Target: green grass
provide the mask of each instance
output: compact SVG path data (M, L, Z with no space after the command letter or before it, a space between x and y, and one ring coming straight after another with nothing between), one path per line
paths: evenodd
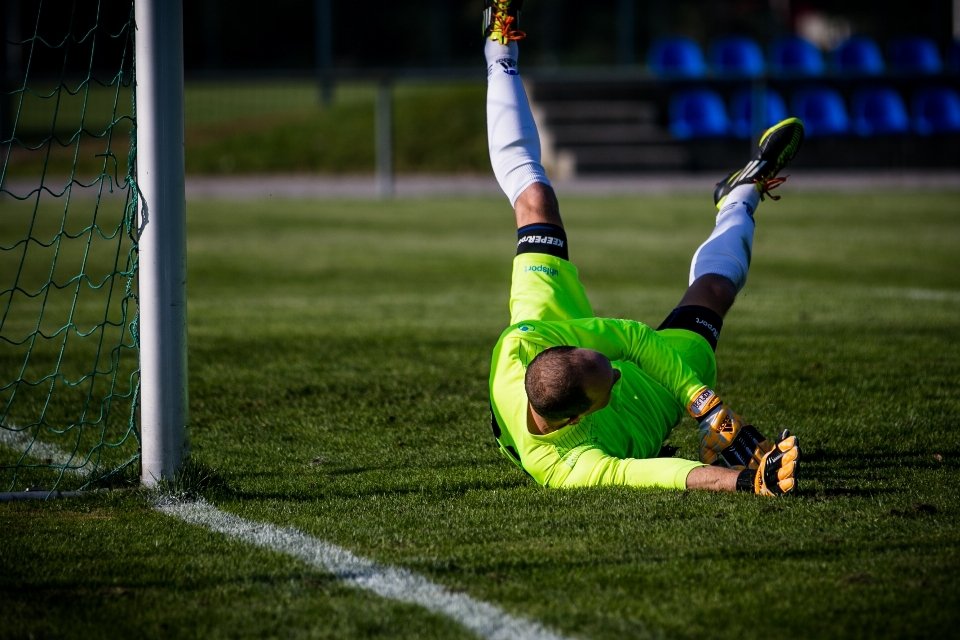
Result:
M189 203L191 413L195 457L217 474L207 494L219 507L251 519L290 525L380 561L410 568L448 586L581 638L921 638L954 636L960 617L960 434L960 202L955 194L901 193L863 196L795 194L761 207L751 280L727 320L718 352L720 394L767 434L787 426L800 436L804 453L799 494L786 499L657 490L596 489L561 492L540 489L498 453L490 434L486 389L490 350L504 325L513 234L511 212L499 198L381 202ZM0 505L0 593L5 611L0 637L110 636L129 630L148 637L464 637L456 624L344 588L296 563L164 518L148 509L141 495L112 494L74 502ZM696 197L563 200L572 253L597 314L659 323L683 292L690 254L711 229L710 196ZM668 439L683 457L695 457L694 423L684 420Z
M312 82L262 81L258 82L189 82L185 88L185 162L189 174L212 175L258 173L307 173L366 174L374 171L374 85L353 82L337 86L333 106L320 107L318 86ZM126 115L133 112L130 88L104 88L95 86L72 95L62 90L58 101L25 94L17 125L18 137L34 147L55 132L59 143L32 153L15 147L7 173L14 177L36 177L46 165L49 175L69 175L76 168L78 176L87 182L102 172L125 177L131 120ZM400 84L394 89L395 167L400 173L463 173L488 171L483 83ZM117 121L112 141L105 135L112 121ZM115 157L103 164L108 145ZM43 95L52 94L48 86L36 90Z
M0 422L33 434L33 425L42 425L40 441L52 440L61 449L77 455L69 466L80 467L92 452L94 462L102 455L102 471L108 471L137 456L138 444L130 429L138 365L137 347L131 333L136 317L135 281L130 284L123 273L132 271L129 261L132 242L123 225L125 193L113 193L100 199L82 198L54 200L45 196L35 216L36 201L20 201L4 196L0 204L0 311ZM34 483L52 488L57 479L46 469L23 469L16 474L2 467L16 463L22 452L0 447L0 492ZM76 489L79 478L67 477L66 485ZM125 287L133 286L129 299Z
M374 169L374 87L349 85L339 89L334 105L324 110L316 106L317 88L311 87L314 105L305 105L291 97L287 102L301 107L211 120L188 115L186 165L189 174L267 173L371 173ZM486 140L483 84L423 85L401 85L396 86L394 102L395 165L398 172L477 172L489 169ZM232 102L219 95L208 97L210 113L221 113ZM198 104L202 95L194 98Z

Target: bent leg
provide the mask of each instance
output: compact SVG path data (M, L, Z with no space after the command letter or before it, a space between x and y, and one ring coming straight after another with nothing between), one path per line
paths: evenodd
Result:
M735 300L738 290L734 282L727 277L716 274L708 273L698 278L690 285L680 302L677 308L690 307L701 307L711 310L722 318L732 306Z
M721 210L717 215L715 228L709 237L696 251L691 262L689 286L678 306L657 330L683 329L695 332L704 337L715 351L724 318L746 281L751 259L755 224L753 216L761 196L753 184L735 187L727 197Z
M715 228L709 237L696 251L691 262L689 288L679 306L703 306L723 317L732 305L736 296L746 283L751 258L755 224L753 215L760 201L760 194L753 184L734 188L724 202L724 206L717 215Z

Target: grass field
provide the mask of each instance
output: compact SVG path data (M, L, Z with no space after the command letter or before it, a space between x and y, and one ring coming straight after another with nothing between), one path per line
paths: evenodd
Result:
M185 87L185 161L188 174L214 175L275 172L361 174L374 172L375 85L368 83L345 83L337 86L333 105L321 106L317 84L307 81L250 81L246 82L188 82ZM129 87L91 87L89 92L72 85L58 95L48 85L34 88L43 98L27 93L22 105L17 102L17 137L33 149L53 134L59 142L29 153L15 144L6 175L16 177L37 177L46 165L49 175L69 175L75 168L80 179L88 181L102 172L126 176L133 99ZM489 170L485 126L484 83L397 83L394 92L394 164L398 172L484 172ZM108 145L115 157L103 160Z
M800 436L804 453L799 494L783 500L667 490L542 490L499 454L489 430L487 383L490 350L504 326L513 236L511 213L503 199L469 199L380 202L191 202L189 208L191 434L195 458L211 471L204 494L220 508L252 520L292 526L380 562L408 568L446 586L577 638L956 638L960 610L960 201L956 194L823 195L786 193L782 202L761 205L751 280L726 322L718 351L720 395L768 434L787 426ZM138 492L115 492L75 501L0 504L0 599L4 607L0 637L119 637L461 638L470 634L444 618L351 589L284 556L262 551L160 515ZM598 315L633 318L655 325L670 311L683 291L690 255L712 227L711 198L701 197L566 199L562 202L574 259ZM695 457L694 423L685 419L668 438L680 457Z

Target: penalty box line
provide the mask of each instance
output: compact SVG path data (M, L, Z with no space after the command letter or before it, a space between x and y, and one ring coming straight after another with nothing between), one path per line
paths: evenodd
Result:
M566 640L538 623L512 616L495 605L476 600L466 595L452 592L406 569L381 566L368 559L360 557L343 548L308 535L294 528L255 522L221 511L205 500L193 502L162 501L155 508L165 514L251 544L288 555L316 568L331 574L347 585L372 592L384 598L404 603L418 605L433 613L443 615L483 638L490 640Z

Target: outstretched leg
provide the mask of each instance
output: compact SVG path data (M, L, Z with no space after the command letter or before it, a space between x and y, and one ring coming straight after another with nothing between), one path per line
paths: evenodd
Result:
M541 164L541 149L539 135L519 73L517 64L518 46L514 40L505 45L495 40L487 40L485 46L488 79L487 110L488 142L492 167L499 184L515 209L518 229L533 225L552 225L563 229L556 196Z
M517 67L518 46L514 39L494 36L484 44L488 70L487 116L490 159L497 180L515 210L517 227L516 256L514 260L510 300L511 325L526 320L565 320L590 317L594 315L574 265L570 261L567 239L555 193L542 167L539 135ZM499 8L496 16L504 16L503 6L517 6L506 2L492 2Z

